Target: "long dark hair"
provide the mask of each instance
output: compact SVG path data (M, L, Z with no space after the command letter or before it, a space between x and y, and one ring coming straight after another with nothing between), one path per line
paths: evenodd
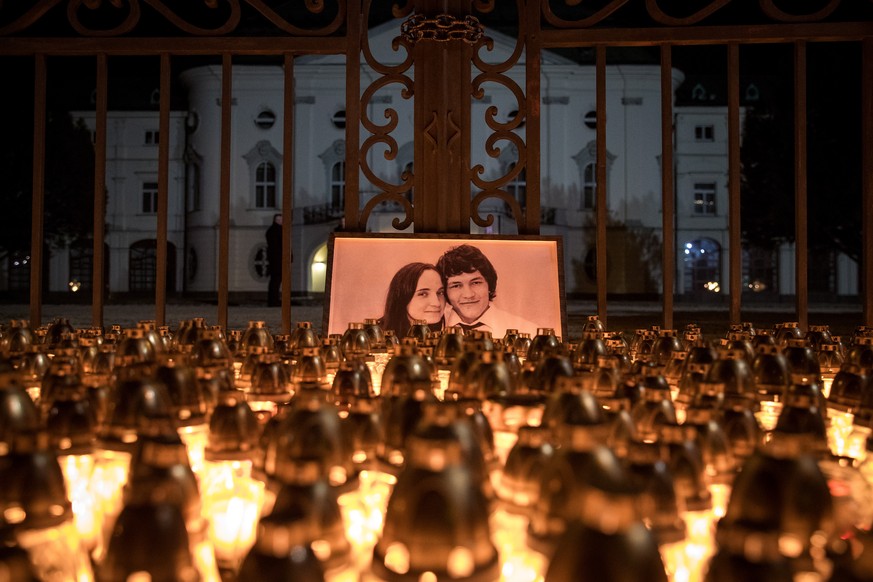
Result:
M384 329L394 330L396 337L406 337L410 325L407 307L415 292L421 275L428 270L437 271L434 265L420 262L414 262L406 265L399 269L390 282L383 316L380 320L380 326ZM442 328L442 320L436 324L428 324L431 330L435 331Z

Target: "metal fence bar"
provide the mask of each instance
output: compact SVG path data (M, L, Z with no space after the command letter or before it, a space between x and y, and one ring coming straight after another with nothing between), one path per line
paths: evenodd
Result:
M46 98L47 92L47 79L45 54L36 54L34 65L34 99L32 197L31 232L30 289L30 326L35 329L41 324L42 314L42 278L44 223L45 179Z
M360 147L361 93L360 69L361 58L362 34L366 34L366 30L361 31L363 26L359 1L355 0L349 2L348 11L348 25L346 59L346 118L345 135L346 143L344 216L346 229L354 231L363 231L367 226L359 224L360 218L359 180L360 172Z
M873 326L873 74L869 74L873 69L873 38L866 38L862 44L862 101L862 161L861 165L862 177L862 272L860 284L863 301L863 324L869 326Z
M673 98L672 77L672 46L663 44L660 51L661 97L661 175L662 213L662 273L663 277L662 322L664 329L673 329L675 262L675 205L673 139L673 111L672 102Z
M794 159L795 203L795 275L796 313L800 328L806 331L808 322L808 245L807 176L807 88L806 41L796 41L794 45Z
M870 22L861 22L769 24L753 26L702 26L647 28L587 28L583 30L561 29L542 30L543 48L568 48L585 46L592 47L599 45L616 46L650 46L668 43L674 46L687 45L720 45L732 43L780 43L810 40L825 42L836 41L859 41L870 36Z
M598 317L606 327L607 321L607 236L606 224L607 220L606 175L606 47L599 44L596 48L596 186L596 244L595 248L596 258L597 303Z
M739 45L731 42L728 46L728 167L729 174L728 185L729 204L728 208L729 266L730 324L739 324L741 320L742 266L740 171L740 136Z
M525 226L521 234L539 234L541 226L541 170L540 166L541 158L540 130L541 126L541 69L542 49L540 45L540 29L539 6L537 2L528 2L526 14L518 25L525 27L525 51L526 81L525 86L526 108L525 140L527 145L526 162L526 183L524 220Z
M38 53L48 56L93 56L99 52L112 56L157 56L165 52L178 56L213 56L227 51L237 55L264 56L277 56L289 52L295 54L341 54L345 51L346 41L344 37L293 37L272 36L267 37L204 37L118 38L18 37L3 37L3 46L0 52L5 55L33 55Z
M294 109L294 56L287 52L284 56L283 132L282 205L282 247L283 251L281 293L282 329L284 333L291 333L291 270L293 251L291 247L292 236L293 199Z
M157 218L156 235L155 313L156 325L165 325L166 315L166 303L168 252L167 246L168 228L169 168L170 119L171 66L170 55L164 52L160 57L160 87L159 140Z
M104 251L105 231L107 131L108 93L108 76L107 55L101 52L97 57L96 91L95 141L94 200L92 291L92 326L103 327L103 319L105 276L105 255Z
M229 256L229 236L230 194L232 138L231 134L232 110L232 55L226 51L222 56L221 123L220 133L221 137L221 162L219 192L218 272L218 312L217 317L219 326L223 329L227 329L228 325Z

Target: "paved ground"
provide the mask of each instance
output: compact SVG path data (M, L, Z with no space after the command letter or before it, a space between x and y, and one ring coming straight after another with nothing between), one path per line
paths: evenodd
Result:
M609 302L607 314L607 326L609 330L630 332L662 323L660 303L654 302ZM703 304L677 304L674 314L674 328L680 329L688 323L698 323L707 337L721 337L727 332L729 325L728 308ZM810 325L828 324L833 334L850 335L856 326L862 323L862 314L857 306L816 306L809 311ZM281 309L262 305L231 305L228 311L228 328L244 329L251 320L265 321L274 334L282 330ZM118 324L128 328L141 320L155 320L155 312L152 304L109 304L104 307L104 325ZM775 323L797 319L790 304L751 306L743 311L743 321L749 321L759 328L771 328ZM205 317L208 324L215 324L218 320L217 305L208 303L173 303L167 305L166 323L175 328L181 321L195 317ZM43 306L42 321L47 323L58 317L68 318L74 327L86 327L92 325L91 305L47 304ZM597 313L596 302L572 300L566 303L569 338L578 338L588 315ZM319 301L306 304L292 304L291 322L310 321L321 332L323 321L323 306ZM11 319L29 319L29 306L22 304L0 304L0 322L6 323Z

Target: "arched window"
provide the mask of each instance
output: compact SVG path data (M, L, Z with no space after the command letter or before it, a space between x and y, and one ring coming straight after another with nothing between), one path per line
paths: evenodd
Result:
M327 210L332 217L342 216L344 207L345 189L345 140L335 140L326 150L318 155L325 167L325 184L326 190L325 195L328 199L324 202Z
M597 176L596 172L597 150L595 141L591 140L576 154L571 157L576 163L580 173L581 189L581 198L579 202L579 208L582 210L592 210L596 207ZM607 177L605 185L608 200L609 175L616 156L608 151L605 156L606 174Z
M339 161L332 166L331 173L331 181L330 185L331 199L331 203L332 209L341 211L344 206L345 176L345 161Z
M702 238L685 243L683 251L685 293L693 293L710 292L717 293L721 292L720 284L721 268L721 251L719 243L709 238Z
M277 168L281 167L282 156L267 140L262 140L256 144L254 148L247 153L243 157L248 163L250 175L251 200L250 204L257 209L274 210L278 205L277 193L279 189Z
M144 239L134 242L129 248L129 256L128 271L129 275L128 288L129 292L154 292L156 285L156 270L157 266L156 245L156 239ZM173 243L167 242L167 275L166 284L168 292L175 292L176 249Z
M129 280L128 284L130 292L147 292L154 291L156 278L156 241L152 239L138 241L132 244L129 249Z
M773 292L777 291L776 284L776 277L778 270L776 250L756 247L743 249L742 260L743 292L758 293Z
M265 161L257 165L255 180L255 206L258 208L276 208L276 168L272 163Z
M250 254L249 267L250 273L253 278L258 281L267 281L269 277L269 261L266 243L259 243L253 247Z
M11 291L24 291L30 288L30 271L31 261L30 252L26 250L11 251L7 256L8 282L8 289Z
M595 208L596 198L596 167L594 162L587 163L583 169L582 190L582 209L591 210Z
M310 280L309 291L314 292L324 292L325 288L328 252L327 244L322 244L316 251L313 256L310 266Z
M93 278L93 241L84 240L74 242L69 249L69 277L68 286L72 291L89 290L92 288Z

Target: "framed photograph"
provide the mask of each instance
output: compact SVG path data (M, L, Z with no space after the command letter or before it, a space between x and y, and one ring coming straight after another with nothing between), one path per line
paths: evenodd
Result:
M342 334L351 322L362 322L366 319L379 319L383 329L393 329L398 336L404 337L412 320L425 320L433 331L454 325L491 332L495 339L503 338L508 328L535 335L538 328L552 328L563 338L567 330L565 305L562 246L561 237L533 236L422 235L395 234L334 233L329 242L328 272L323 331L328 334Z

